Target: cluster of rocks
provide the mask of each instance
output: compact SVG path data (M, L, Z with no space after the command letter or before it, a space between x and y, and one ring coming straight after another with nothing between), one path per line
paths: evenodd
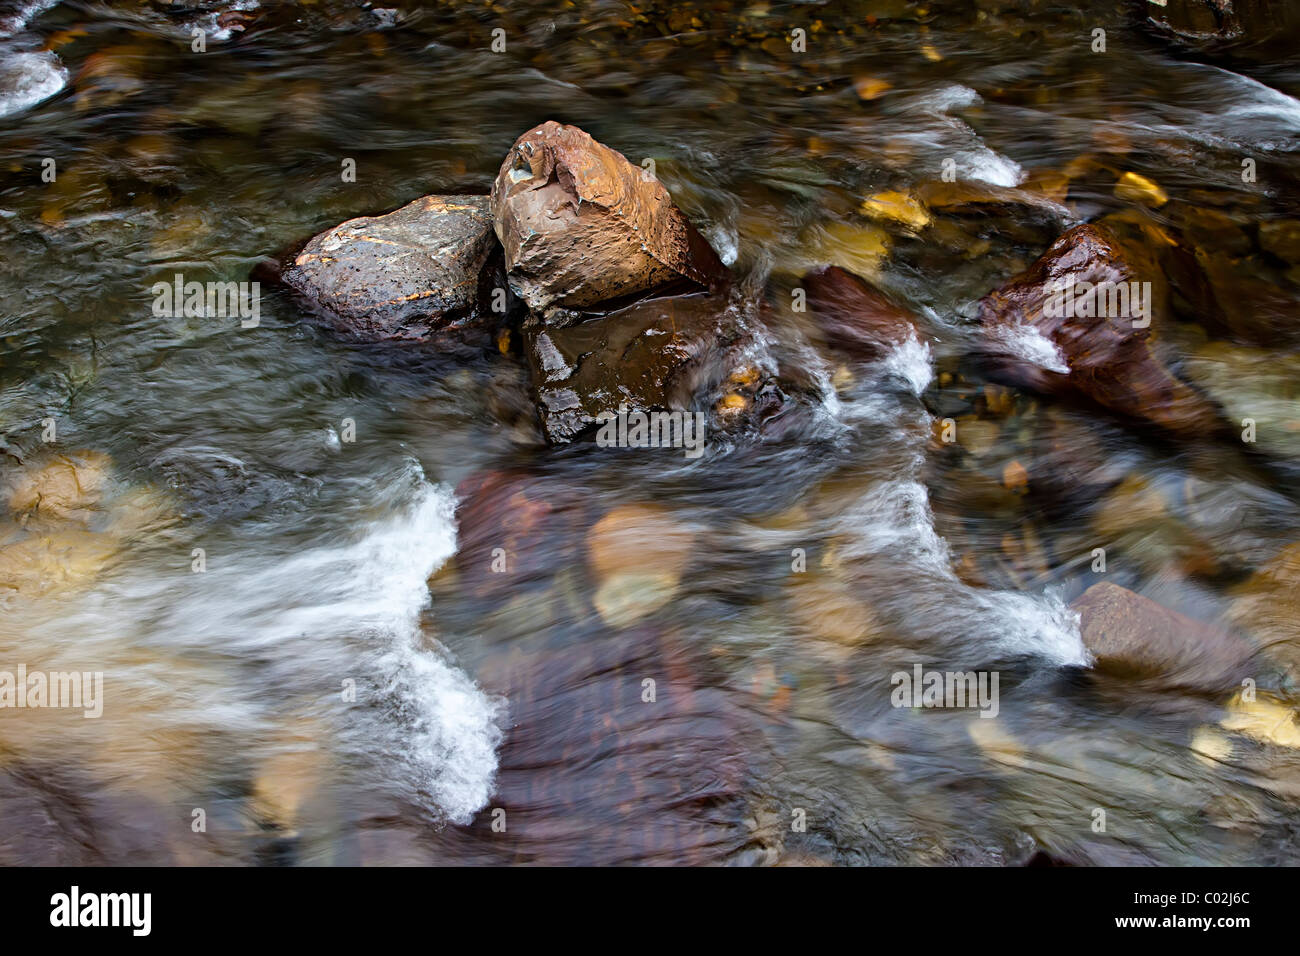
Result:
M426 196L386 215L350 220L313 238L281 270L278 277L341 333L362 340L442 343L478 338L505 351L520 349L531 371L542 432L551 443L570 442L619 409L687 411L709 390L724 392L715 404L719 422L770 417L783 403L741 356L748 339L727 269L656 178L576 127L548 121L520 136L505 158L490 195Z
M723 424L738 411L758 419L781 411L781 385L742 359L752 337L726 268L656 179L576 127L547 122L520 136L502 163L490 196L427 196L386 215L350 220L314 238L283 268L281 279L342 332L367 341L432 342L475 334L504 351L520 350L530 370L541 431L551 443L573 442L618 408L688 410L719 389L728 394L714 406L715 423ZM990 380L1015 389L1107 410L1120 422L1151 428L1179 441L1225 435L1224 413L1201 390L1183 379L1164 344L1178 297L1193 294L1195 282L1169 287L1186 263L1169 260L1169 244L1148 245L1119 222L1077 225L1067 230L1028 269L979 301L980 361ZM1201 625L1123 588L1110 584L1090 589L1078 602L1084 641L1107 670L1159 676L1178 685L1216 692L1231 687L1253 656L1253 645L1228 630ZM812 334L831 358L850 364L876 361L908 339L924 337L924 323L912 309L855 274L831 265L803 276ZM507 480L495 473L460 490L466 551L485 550L501 538L494 532L477 541L473 516L495 514L484 526L527 540L558 521L578 520L581 507L549 495L520 476ZM648 589L634 574L630 591L616 574L602 586L600 615L621 627L647 612L623 593L672 593L680 567ZM1022 494L1030 473L1012 462L1002 483ZM1063 288L1085 290L1064 310L1059 299ZM1128 308L1117 308L1114 289L1132 293ZM475 587L491 587L490 574Z

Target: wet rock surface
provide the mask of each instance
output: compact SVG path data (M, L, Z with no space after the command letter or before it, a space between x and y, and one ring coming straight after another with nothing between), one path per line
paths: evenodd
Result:
M979 318L986 331L990 374L999 381L1050 395L1088 399L1130 419L1141 420L1183 436L1203 436L1220 431L1217 411L1209 401L1171 372L1155 349L1155 332L1166 320L1167 291L1158 267L1137 247L1121 245L1111 232L1091 224L1069 229L1031 268L979 302ZM1131 304L1126 308L1095 290L1103 282L1110 291L1121 287L1135 291L1132 283L1149 283L1144 316ZM1072 308L1056 297L1064 287L1079 291Z
M807 291L809 309L826 340L828 348L855 360L871 360L880 358L890 349L918 336L914 314L885 293L873 287L864 280L838 267L832 266L811 273L804 277L802 284Z
M546 581L554 570L555 542L569 540L584 522L585 510L581 497L569 488L551 483L522 471L492 470L470 475L456 487L456 518L459 540L453 568L471 592L479 596L493 596L528 588ZM579 556L575 545L567 556L576 562Z
M562 328L533 324L524 331L526 351L537 391L540 420L547 439L554 443L570 441L595 424L602 413L618 414L621 405L633 410L688 410L706 369L725 348L741 338L727 302L718 296L699 295L647 299L600 317Z
M492 811L484 811L469 830L446 834L447 840L478 842L489 859L583 866L597 862L714 864L741 859L754 838L745 793L748 768L735 742L752 739L757 723L703 677L707 671L679 638L647 627L614 634L594 634L581 644L542 650L533 640L480 678L487 689L508 696L514 729L502 745L493 809L505 810L506 832L491 833Z
M1252 644L1233 632L1196 621L1118 585L1104 582L1092 586L1071 605L1081 616L1080 630L1085 644L1096 657L1097 669L1121 676L1153 678L1211 693L1228 691L1249 673L1255 651Z
M387 215L351 219L313 238L283 271L281 279L333 322L340 331L364 340L424 341L436 332L486 321L492 314L488 264L495 247L487 196L424 196Z
M1280 50L1288 37L1293 41L1295 29L1300 22L1294 5L1283 0L1166 0L1158 5L1154 2L1145 3L1149 22L1158 34L1185 48L1207 53L1243 56L1252 54L1265 55L1274 50Z
M726 271L709 245L690 224L659 181L577 127L549 121L520 136L502 164L492 191L492 212L513 288L532 310L541 313L553 308L582 308L681 282L703 286L717 286Z

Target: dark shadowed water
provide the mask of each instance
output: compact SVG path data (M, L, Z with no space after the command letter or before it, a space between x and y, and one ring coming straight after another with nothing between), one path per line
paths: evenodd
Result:
M90 509L48 528L0 518L0 669L102 671L104 713L0 708L0 861L151 863L1017 863L1039 850L1079 863L1271 863L1295 861L1300 835L1300 734L1290 720L1300 677L1296 562L1267 577L1299 535L1300 63L1282 56L1203 62L1142 27L1143 5L1010 2L416 4L323 3L214 4L242 15L178 14L162 3L7 3L0 12L0 457L6 489L59 454L78 453ZM737 320L752 332L755 367L799 371L809 397L781 434L718 437L693 461L678 451L545 446L534 418L526 368L514 355L349 345L332 337L279 290L262 287L259 319L156 317L150 286L173 278L236 280L324 228L432 193L486 193L512 141L547 118L575 124L655 173L738 276ZM1165 338L1178 371L1217 401L1232 432L1251 417L1258 439L1163 440L1105 414L991 386L971 362L976 300L1029 265L1070 224L1101 220L1157 243L1177 235L1213 282L1213 311L1186 288ZM1094 672L1069 602L1104 577L1201 621L1237 628L1263 650L1251 670L1265 706ZM830 262L867 277L917 310L924 338L869 364L821 348L788 294L808 268ZM999 674L998 711L893 707L890 675L918 666ZM490 471L502 485L478 517L527 543L514 574L483 573L491 547L460 553L455 488ZM881 192L921 198L892 218L861 209ZM1115 188L1126 172L1151 181L1166 201ZM935 438L945 418L957 423L955 446ZM208 32L206 52L191 51L191 24Z

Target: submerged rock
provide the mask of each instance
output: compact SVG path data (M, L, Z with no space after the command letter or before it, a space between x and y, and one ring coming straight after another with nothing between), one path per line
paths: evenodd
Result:
M1210 434L1221 429L1214 405L1170 372L1154 348L1153 332L1166 320L1167 291L1159 267L1135 246L1125 246L1109 231L1094 225L1080 225L1066 232L1027 271L980 301L979 317L988 334L985 347L992 377L1008 384L1056 396L1088 399L1126 417L1143 420L1184 436Z
M1284 549L1271 561L1259 569L1237 588L1228 616L1234 624L1245 629L1255 637L1271 656L1290 669L1293 680L1300 682L1300 542Z
M807 292L809 309L830 348L853 359L868 360L879 358L891 348L918 336L913 313L862 279L836 266L831 266L806 275L801 283Z
M1201 52L1243 55L1256 53L1265 54L1273 50L1284 54L1293 43L1295 28L1300 25L1300 16L1294 4L1281 0L1154 0L1145 4L1149 22L1156 32L1182 46Z
M1208 343L1189 356L1185 366L1187 376L1225 409L1229 421L1244 435L1248 435L1259 450L1300 466L1300 354L1273 348L1252 348L1220 341Z
M589 531L586 542L589 566L598 585L593 601L603 621L614 627L626 627L668 603L675 593L691 556L695 532L679 521L665 508L642 503L616 507L599 520Z
M647 299L595 319L560 328L534 323L525 330L525 347L537 392L540 418L545 435L553 443L568 442L597 422L602 413L617 415L621 405L630 410L687 411L702 380L707 356L720 354L739 335L727 320L727 304L716 296L700 295Z
M599 143L581 129L549 121L529 131L516 141L503 163L492 191L492 211L496 232L502 244L512 287L531 309L543 313L553 308L583 308L685 281L702 286L716 286L727 274L719 259L674 203L663 185L615 151Z
M565 486L520 472L494 470L475 473L456 486L456 520L458 531L458 551L451 564L474 595L492 597L551 580L558 568L578 559L574 539L580 540L581 528L586 520L582 497Z
M1176 685L1209 692L1227 691L1250 673L1249 665L1255 652L1253 646L1238 634L1205 624L1174 611L1118 585L1106 582L1093 585L1070 606L1081 615L1080 631L1083 642L1096 657L1097 669L1128 677L1151 677Z
M351 219L311 239L280 277L345 332L367 340L423 340L442 330L473 324L491 315L489 260L495 246L487 196L425 196L385 216Z
M8 500L10 510L23 521L88 521L96 510L108 481L111 459L102 452L85 450L57 456L40 466L20 473L11 485Z
M486 692L507 696L512 726L502 744L493 802L470 828L446 828L438 839L476 845L484 860L551 865L634 864L713 864L745 860L758 841L751 825L750 776L763 759L758 721L734 697L708 680L708 661L674 635L641 626L611 634L597 633L559 647L543 647L541 633L491 660L477 675ZM498 808L509 823L503 832L491 832Z

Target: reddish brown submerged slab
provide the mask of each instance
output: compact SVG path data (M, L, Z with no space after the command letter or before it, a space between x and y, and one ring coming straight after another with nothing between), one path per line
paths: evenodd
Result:
M807 292L809 308L830 349L841 352L854 359L867 360L879 358L891 348L918 336L914 313L862 279L836 266L830 266L804 276L803 285Z
M1228 692L1250 673L1250 664L1256 649L1238 634L1197 621L1118 585L1106 582L1095 584L1071 604L1080 614L1081 637L1088 648L1096 657L1098 669L1122 676L1159 678L1173 685L1213 692Z

